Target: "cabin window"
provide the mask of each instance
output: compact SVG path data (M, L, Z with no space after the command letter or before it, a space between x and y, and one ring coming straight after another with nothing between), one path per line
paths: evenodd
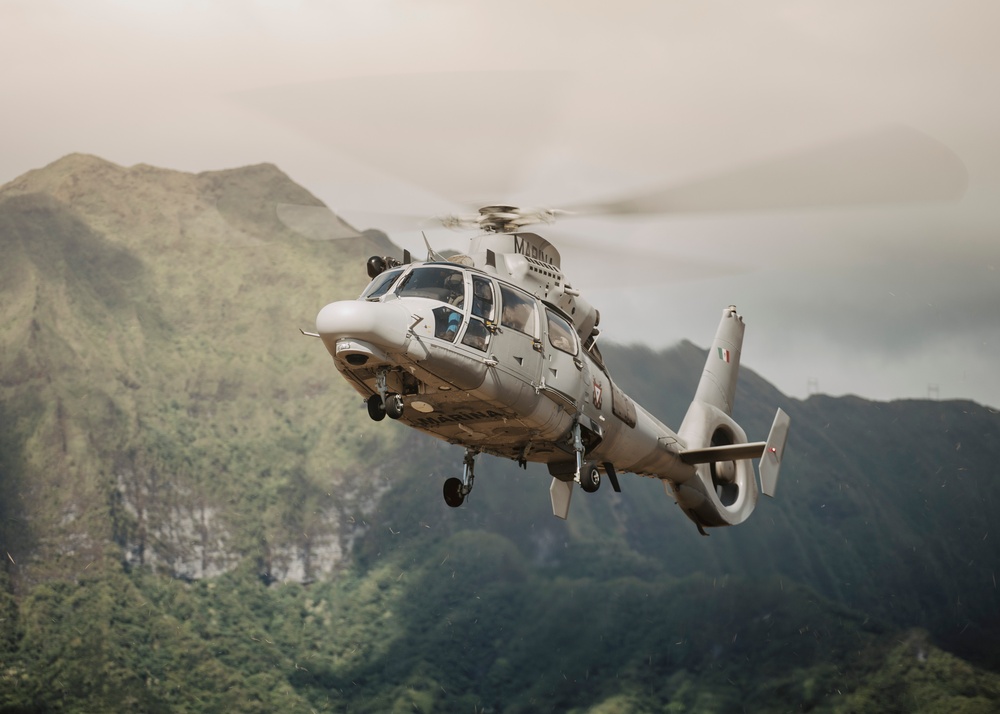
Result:
M575 333L569 322L561 316L550 310L546 310L548 330L548 338L550 343L554 348L575 356L578 352L578 346Z
M433 313L435 321L435 337L450 342L454 342L456 338L462 323L462 313L447 307L434 308Z
M445 267L431 266L415 268L403 279L396 291L399 297L421 297L447 303L458 309L463 307L465 300L465 291L464 276L461 271Z
M534 337L536 333L536 318L535 301L533 297L527 293L501 284L502 311L501 316L501 325L527 334Z
M477 318L472 318L469 323L465 333L462 339L463 344L485 352L488 347L490 338L490 332L484 323Z
M589 343L589 347L585 348L597 366L609 376L605 365L603 356L600 351L597 344L593 339Z
M390 287L403 271L402 267L398 269L387 271L375 277L363 293L362 297L369 300L376 300L383 295L388 292Z

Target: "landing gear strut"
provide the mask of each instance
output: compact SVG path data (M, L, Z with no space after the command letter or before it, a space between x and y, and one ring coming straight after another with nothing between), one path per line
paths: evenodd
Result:
M472 490L474 479L474 462L477 451L469 447L466 452L463 462L463 478L451 477L444 482L443 491L444 499L448 506L455 508L462 505L466 497Z
M387 380L387 369L379 369L376 378L376 388L378 393L370 396L366 401L369 416L375 421L381 421L387 415L392 419L399 419L403 415L404 407L402 396L388 391Z
M584 460L585 450L580 422L578 421L574 423L572 434L574 450L576 457L576 472L574 478L585 492L592 493L599 489L601 482L601 473L596 464Z

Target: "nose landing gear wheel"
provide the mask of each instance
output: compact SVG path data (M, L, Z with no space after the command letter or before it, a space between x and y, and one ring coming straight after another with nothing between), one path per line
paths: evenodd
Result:
M384 419L386 412L384 402L379 394L373 394L366 401L369 417L375 421L380 421Z
M461 506L463 504L465 496L463 492L464 488L461 479L454 477L445 480L443 487L443 493L444 499L447 505L453 508Z
M389 394L386 398L384 404L385 413L392 419L398 419L402 416L404 407L401 395L397 394Z
M597 467L588 466L581 471L581 486L584 491L590 493L596 492L600 486L601 482L601 474Z

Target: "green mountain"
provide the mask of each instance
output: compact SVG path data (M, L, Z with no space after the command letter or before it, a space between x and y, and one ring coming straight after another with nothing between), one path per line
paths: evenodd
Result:
M297 332L332 294L351 295L364 285L361 265L372 241L316 242L291 232L275 216L279 203L321 204L271 165L194 176L142 166L125 169L92 157L73 155L6 185L0 193L0 236L4 256L3 389L6 477L12 495L4 500L4 539L18 563L18 576L32 582L84 567L112 544L125 548L126 560L185 577L219 574L252 552L278 577L332 573L353 533L341 514L380 487L372 475L359 420L348 419L330 435L329 419L355 406L346 389L330 380L324 352Z
M624 475L622 495L607 489L575 500L568 523L551 517L545 470L481 458L476 491L461 510L443 505L440 483L461 468L461 451L390 422L372 423L318 341L300 335L323 304L361 291L367 255L397 252L378 231L357 232L272 165L193 175L72 155L0 187L0 584L0 711L791 711L996 711L1000 704L997 538L990 532L992 505L999 497L1000 417L973 402L870 402L855 398L792 400L745 368L735 414L753 439L766 434L776 406L792 415L793 429L777 499L763 501L749 523L702 538L655 481ZM685 342L667 351L608 345L603 350L617 382L670 424L680 423L706 354Z

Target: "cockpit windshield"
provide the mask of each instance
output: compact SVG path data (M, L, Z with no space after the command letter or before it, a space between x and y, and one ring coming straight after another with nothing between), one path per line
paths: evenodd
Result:
M465 302L465 287L464 274L459 270L446 267L434 266L426 266L413 269L409 274L405 276L396 290L396 294L400 297L418 297L431 299L446 303L461 310Z
M385 294L403 271L402 268L386 271L379 275L373 280L362 294L363 298L369 300L375 300Z

